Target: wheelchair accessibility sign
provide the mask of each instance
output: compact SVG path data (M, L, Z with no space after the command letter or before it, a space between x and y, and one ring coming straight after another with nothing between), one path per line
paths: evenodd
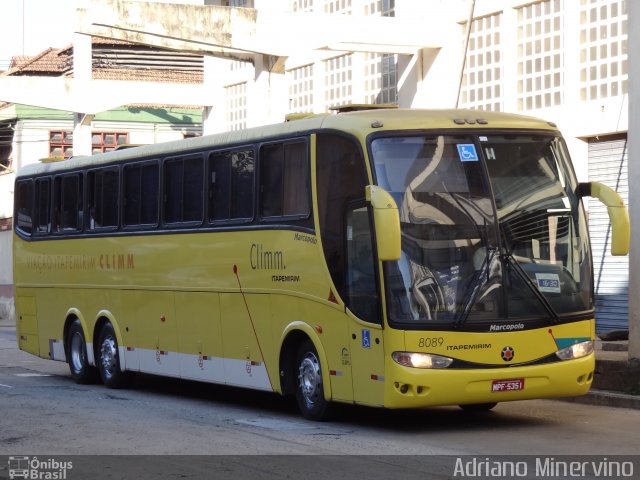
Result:
M366 349L372 348L371 347L371 333L370 331L366 329L362 329L362 347Z
M478 156L474 144L457 144L457 149L459 154L460 160L464 162L467 161L478 161Z

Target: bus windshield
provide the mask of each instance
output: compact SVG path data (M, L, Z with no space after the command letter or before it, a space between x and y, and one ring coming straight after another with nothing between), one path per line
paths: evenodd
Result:
M388 315L390 324L402 328L480 328L484 323L499 331L501 322L517 322L520 328L539 326L540 322L569 321L593 311L591 265L585 214L576 193L577 184L564 143L558 135L524 134L378 136L370 144L378 184L392 194L399 208L402 234L401 260L384 263Z

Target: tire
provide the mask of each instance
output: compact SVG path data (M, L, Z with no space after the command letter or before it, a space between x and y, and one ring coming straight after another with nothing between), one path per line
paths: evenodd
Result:
M67 346L67 359L71 375L74 381L79 384L88 384L95 383L98 378L98 374L97 369L89 364L84 333L80 322L77 318L71 325L67 334L66 342Z
M130 373L121 370L120 357L117 340L113 327L110 323L106 323L101 330L99 338L97 356L98 369L103 383L106 387L116 389L124 388L128 386L130 382Z
M296 366L295 370L296 378L296 398L298 407L303 416L308 419L320 421L325 419L329 416L330 404L326 401L324 396L323 377L319 358L316 350L312 342L308 340L299 347L296 359Z
M497 405L497 401L492 403L470 404L464 405L460 405L460 408L467 412L485 412L491 410Z

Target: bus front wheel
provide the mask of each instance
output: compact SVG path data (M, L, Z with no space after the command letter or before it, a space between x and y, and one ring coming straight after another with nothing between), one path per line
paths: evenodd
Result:
M492 402L490 403L469 404L463 405L459 405L461 409L467 412L481 412L488 411L494 408L497 404L497 402Z
M308 419L315 420L321 420L327 417L329 410L329 404L324 397L324 392L322 372L318 354L312 342L307 340L299 347L296 359L296 398L298 406L303 416Z
M67 336L67 357L71 375L74 381L79 384L89 384L97 381L97 370L88 363L88 359L85 339L82 327L79 320L75 319L69 328Z
M98 367L103 384L109 388L123 388L127 386L130 377L129 373L121 370L120 357L117 340L113 327L110 323L106 323L103 327L100 333L98 345Z

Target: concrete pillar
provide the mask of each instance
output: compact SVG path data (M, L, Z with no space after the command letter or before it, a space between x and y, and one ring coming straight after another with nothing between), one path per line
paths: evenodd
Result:
M399 60L399 70L403 69L408 75L413 76L411 70L415 65L417 76L417 84L413 93L408 84L400 85L399 100L400 104L418 108L455 108L458 90L458 84L464 51L461 39L461 28L458 24L459 16L457 8L451 8L452 2L442 2L438 0L424 0L420 2L409 2L405 5L396 3L396 19L401 20L408 20L422 24L425 31L429 31L437 41L430 44L438 47L422 48L420 58L408 59L408 63L403 66ZM443 77L448 81L442 81Z
M256 54L254 63L255 69L255 77L254 82L249 82L248 101L248 113L247 126L250 127L283 122L287 111L287 100L288 96L284 73L275 73L274 68L278 59L277 57L259 54Z
M86 155L92 155L92 122L94 118L94 115L75 112L73 116L74 120L73 137L73 156Z
M326 62L322 61L316 61L313 65L313 107L311 111L315 113L323 113L326 111L325 106L325 94Z
M436 53L431 49L420 49L415 55L397 55L397 86L398 106L402 108L409 108L414 106L414 101L417 94L417 87L423 79L425 74L424 67L425 63L428 65L435 57ZM424 60L426 55L427 61Z
M355 104L360 104L367 103L365 99L365 54L361 52L353 52L351 55L352 69L351 67L352 83L352 89L351 102Z
M224 75L227 71L227 63L231 60L204 55L204 84L208 97L207 99L203 99L204 108L203 115L203 134L205 135L222 132L226 130L224 113L225 115L224 91L222 82Z
M502 89L502 111L513 113L518 112L518 55L516 42L504 42L501 62L503 67L501 87ZM501 30L502 38L518 38L517 29L517 10L513 8L505 8L503 12L501 23Z
M640 359L640 294L640 243L636 240L640 239L640 188L636 181L629 181L629 210L631 221L631 234L632 238L629 265L629 359ZM630 179L640 178L640 51L630 48L628 57L629 95L629 118L628 141L629 156L628 165L628 174ZM628 45L640 45L640 2L634 1L627 2L628 14ZM637 27L631 28L632 24Z
M74 33L73 42L73 69L74 79L73 88L78 92L88 92L87 88L91 81L92 67L91 36ZM92 151L92 130L91 125L94 115L88 115L81 112L74 112L73 151L74 156L83 155L91 155Z

